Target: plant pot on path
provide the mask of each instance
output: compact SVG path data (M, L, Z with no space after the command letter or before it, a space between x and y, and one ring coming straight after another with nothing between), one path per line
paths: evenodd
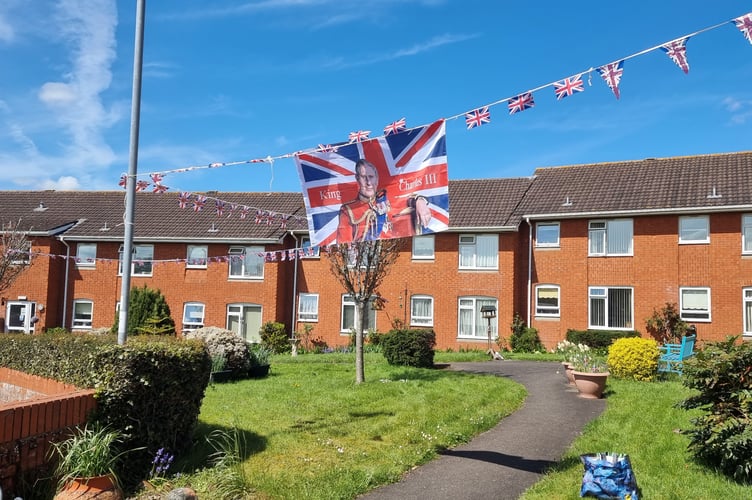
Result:
M114 479L110 474L101 476L85 478L76 478L69 480L57 494L53 500L83 500L87 499L106 500L122 500L124 497L123 493L115 483Z
M562 362L565 374L566 377L569 385L574 386L575 384L573 373L573 369L571 363L567 362Z
M575 384L579 392L579 396L586 399L597 399L601 397L604 390L609 373L607 372L585 372L573 371L572 374L573 375Z

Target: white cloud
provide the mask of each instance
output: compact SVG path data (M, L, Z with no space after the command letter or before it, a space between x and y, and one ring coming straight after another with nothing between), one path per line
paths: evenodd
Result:
M57 180L49 179L43 179L39 184L39 188L46 190L55 190L68 191L77 190L81 187L78 178L71 176L60 176Z
M0 13L0 41L3 42L9 43L13 41L15 37L15 32L12 25L10 24L2 13Z
M44 103L53 106L69 105L75 102L77 97L76 93L72 86L68 84L59 82L49 82L44 84L43 84L38 94L39 99Z

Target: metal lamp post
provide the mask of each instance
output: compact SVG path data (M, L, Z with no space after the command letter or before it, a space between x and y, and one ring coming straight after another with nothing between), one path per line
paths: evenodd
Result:
M496 307L491 305L483 305L480 310L481 316L487 320L487 325L488 347L487 353L493 357L495 353L492 347L491 328L491 320L496 317Z

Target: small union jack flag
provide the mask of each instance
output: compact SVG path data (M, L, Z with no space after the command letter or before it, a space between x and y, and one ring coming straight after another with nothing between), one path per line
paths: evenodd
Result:
M127 184L127 176L125 175L121 175L118 185L124 188L126 188Z
M467 129L471 129L482 125L490 122L490 113L487 105L486 107L479 108L465 114Z
M195 199L193 201L193 209L195 212L199 212L203 209L207 199L207 196L197 195Z
M582 92L584 91L584 85L580 74L554 83L554 91L558 101L575 93Z
M153 191L155 193L163 193L167 191L169 187L162 185L163 176L159 174L151 174L150 176L154 184Z
M274 214L265 211L263 215L265 225L271 225L274 218Z
M284 230L285 229L286 229L288 221L290 218L290 216L288 214L287 216L281 215L280 218L280 228Z
M283 249L280 253L280 261L286 261L287 252L284 250Z
M624 60L608 64L597 69L601 76L612 91L618 100L620 97L619 85L623 72L623 66Z
M388 125L384 129L384 135L388 135L397 133L406 130L406 120L404 117Z
M688 74L689 68L686 52L686 43L689 37L686 37L681 39L673 41L663 45L660 47L677 65L686 74Z
M246 219L249 214L250 210L249 207L245 206L243 206L240 210L240 216L239 214L240 219Z
M191 193L187 192L181 192L178 197L179 207L179 208L184 209L186 208L191 199Z
M136 190L137 192L145 190L151 184L148 182L143 180L139 180L136 184Z
M733 20L738 29L739 29L747 40L752 44L752 12L745 15L737 18Z
M349 133L349 143L361 142L367 139L372 131L359 130L359 131Z
M329 144L325 145L323 144L319 144L318 149L321 152L336 152L338 148Z
M215 207L216 213L218 217L222 217L224 215L226 207L224 202L220 200L216 200L215 205Z
M517 96L513 98L508 102L509 114L514 114L525 110L531 108L535 106L532 92L528 92Z

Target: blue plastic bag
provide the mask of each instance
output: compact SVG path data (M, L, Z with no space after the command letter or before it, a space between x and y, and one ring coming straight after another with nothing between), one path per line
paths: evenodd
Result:
M585 471L580 492L580 497L590 496L603 499L639 500L636 481L628 455L609 453L584 454L580 457L584 465Z

